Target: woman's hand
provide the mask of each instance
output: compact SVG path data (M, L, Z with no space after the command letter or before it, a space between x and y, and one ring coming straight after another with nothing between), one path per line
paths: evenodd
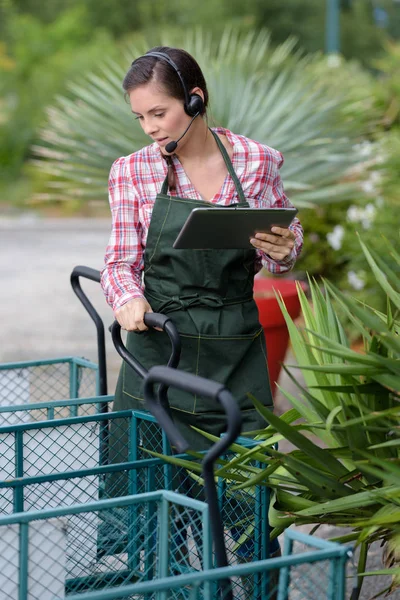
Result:
M136 298L129 301L115 312L115 317L122 328L128 331L144 331L148 329L144 322L144 315L149 312L153 312L151 307L147 301L143 298Z
M251 244L256 248L261 250L274 260L282 260L290 255L291 251L294 247L295 237L294 233L289 229L275 226L271 228L271 233L257 233L254 238L250 239Z

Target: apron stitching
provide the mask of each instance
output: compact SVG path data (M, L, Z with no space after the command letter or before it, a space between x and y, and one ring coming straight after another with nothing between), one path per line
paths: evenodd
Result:
M123 391L125 391L125 372L126 364L124 360L123 362L123 366L122 364L123 370Z
M211 412L209 411L198 413L191 412L180 408L172 407L171 408L172 411L182 412L186 414L199 416L207 414L210 415L210 414L219 416L224 415L224 412L219 413L217 412ZM243 409L240 409L241 412L248 412L252 411L253 412L257 412L255 408L247 408ZM270 405L265 405L268 406L272 406Z
M157 239L152 256L149 259L149 267L151 264L151 262L156 252L165 224L168 217L171 205L171 197L169 197L169 203L168 208Z
M197 352L196 371L196 376L198 376L199 364L200 345L200 343L201 337L199 333L198 339ZM197 412L196 411L197 395L198 394L195 394L194 402L193 413Z
M128 392L126 390L125 383L126 365L125 361L123 361L123 366L122 364L123 372L122 370L123 376L123 393L137 400L144 402L144 398L142 398L134 396Z
M142 398L135 396L124 390L124 393L130 397L142 402L144 402L144 398Z
M246 334L242 336L205 336L200 334L196 335L184 334L180 333L180 336L186 338L204 340L238 340L242 341L249 340L254 340L259 337L262 332L262 326L259 331L254 334Z
M264 349L262 341L262 337L260 337L260 344L263 355L266 362L267 362L267 357L265 352ZM268 379L269 377L269 372L268 374ZM261 331L260 332L261 334Z
M189 411L179 408L175 407L171 407L171 410L179 412L182 412L186 414L193 415L201 415L206 413L196 413L193 411ZM218 412L217 414L219 414ZM221 414L223 414L222 412Z

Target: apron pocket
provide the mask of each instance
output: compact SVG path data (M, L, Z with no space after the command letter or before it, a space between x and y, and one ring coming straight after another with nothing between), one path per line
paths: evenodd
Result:
M271 405L272 401L267 366L265 341L262 327L261 328L253 334L229 336L219 336L205 335L193 336L182 334L182 356L179 368L190 372L205 378L223 383L233 395L242 410L254 408L252 401L248 396L249 392L265 405ZM175 409L195 414L208 413L223 413L224 411L217 401L199 396L186 397L183 405L178 394L175 398L175 390L170 391L170 404Z
M265 405L272 405L272 398L270 388L267 365L264 333L262 327L253 334L226 336L181 334L182 348L181 360L177 369L225 384L238 403L241 410L253 409L254 405L248 396L249 392ZM137 334L128 334L127 347L146 369L156 365L167 364L170 354L170 342L166 335L157 331L150 330ZM224 414L223 409L216 400L190 394L172 387L168 393L170 406L175 410L193 414L211 413ZM137 406L137 402L143 402L143 380L128 365L124 364L123 391L126 399L124 403Z

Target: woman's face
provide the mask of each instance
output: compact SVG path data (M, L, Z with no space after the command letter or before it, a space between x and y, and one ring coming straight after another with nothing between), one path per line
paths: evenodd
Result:
M166 144L179 138L189 123L191 118L186 114L182 101L172 97L158 84L154 82L149 83L139 87L130 92L129 96L132 111L140 123L145 133L152 138L153 141L157 142L163 152Z

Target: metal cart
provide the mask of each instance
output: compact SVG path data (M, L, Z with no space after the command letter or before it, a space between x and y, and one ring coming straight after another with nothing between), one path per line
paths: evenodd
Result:
M275 600L342 600L344 596L344 571L349 548L287 531L283 558L269 560L268 489L261 485L238 495L233 483L215 477L214 464L220 454L226 456L228 449L239 433L240 416L233 398L221 385L179 371L179 338L171 320L162 315L146 315L148 325L162 327L170 337L172 350L168 367L154 367L148 372L123 348L118 325L112 325L113 338L123 358L145 378L146 398L150 411L130 411L112 412L112 396L97 396L79 399L77 394L68 400L51 400L26 404L24 399L12 407L1 407L0 415L7 415L7 424L0 427L0 587L6 600L95 599L111 598L150 599L185 598ZM185 473L184 495L172 491L177 487L182 490L182 468L177 481L176 472L164 459L151 457L139 447L144 428L149 427L157 438L157 446L166 455L171 454L169 439L179 452L187 450L185 441L176 429L170 417L166 397L168 387L209 395L222 404L228 415L228 433L204 456L181 455L184 459L195 464L206 487L207 503L194 497L193 479ZM96 312L79 285L79 276L99 281L99 271L77 266L71 278L75 291L96 324L98 338L101 391L107 393L104 327ZM110 425L119 423L129 430L128 460L122 464L115 455L110 461ZM113 499L113 487L121 478L128 482L128 496ZM251 560L243 565L241 549L245 537L251 541ZM185 552L181 543L183 527L186 533ZM156 397L154 384L162 384Z

